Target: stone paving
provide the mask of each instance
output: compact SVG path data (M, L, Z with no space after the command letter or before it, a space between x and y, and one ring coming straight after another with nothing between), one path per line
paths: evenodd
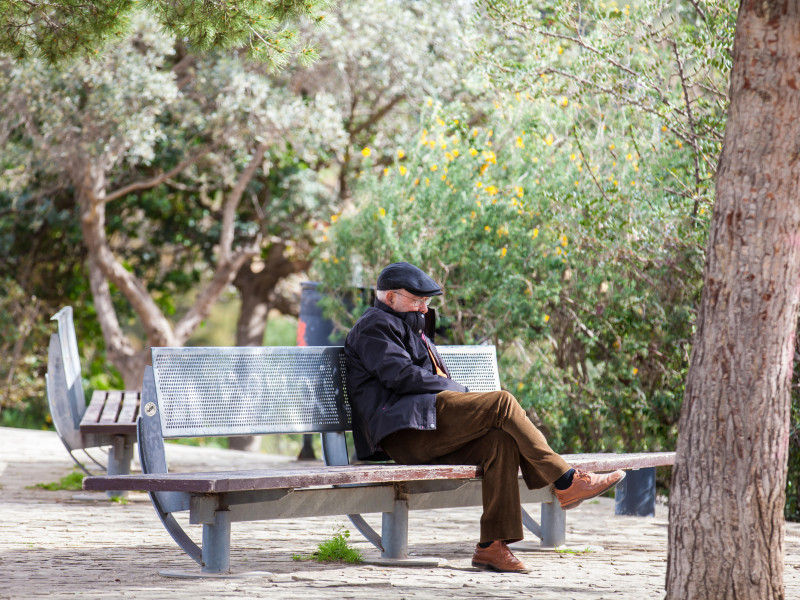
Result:
M514 551L533 571L526 575L493 574L472 569L470 560L476 537L480 509L457 509L410 513L409 546L413 554L440 557L447 562L438 568L327 564L293 560L292 555L308 554L341 527L349 527L344 517L233 524L231 562L233 571L257 573L250 577L230 579L180 579L158 575L165 570L195 573L200 569L175 544L165 531L144 494L133 494L126 504L108 502L102 494L63 491L51 492L28 486L57 480L72 470L70 458L53 432L0 428L0 599L51 598L95 598L184 599L213 598L396 599L446 598L462 599L526 597L563 600L638 599L662 598L666 563L667 509L660 505L654 518L615 517L611 498L589 502L568 513L567 538L572 551L560 552L540 549L535 538L514 545ZM287 458L169 444L169 464L183 471L286 464ZM800 598L800 524L787 524L785 574L786 598ZM353 532L354 545L369 558L377 558L378 552ZM200 526L187 526L190 534L199 539ZM368 519L377 527L379 516L371 514Z

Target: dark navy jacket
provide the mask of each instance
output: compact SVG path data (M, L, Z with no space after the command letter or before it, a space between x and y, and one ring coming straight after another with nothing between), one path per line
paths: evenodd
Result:
M422 337L425 321L424 316L419 312L400 313L393 311L388 305L376 300L374 307L369 307L347 335L344 346L347 369L348 394L353 414L354 441L358 458L362 460L379 460L388 458L381 452L380 441L387 435L401 429L436 429L436 393L445 390L466 392L467 388L448 378L436 374L434 366ZM436 353L435 347L429 337L431 349Z

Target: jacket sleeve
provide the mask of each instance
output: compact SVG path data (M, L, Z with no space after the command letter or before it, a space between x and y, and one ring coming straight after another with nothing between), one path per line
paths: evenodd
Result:
M384 387L398 394L426 393L435 393L446 390L467 392L467 388L451 379L440 376L425 368L415 364L395 331L381 327L368 326L359 332L357 346L362 365L371 375L379 380Z

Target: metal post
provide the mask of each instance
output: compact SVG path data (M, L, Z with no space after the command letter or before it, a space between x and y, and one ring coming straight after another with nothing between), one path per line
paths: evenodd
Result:
M404 559L408 558L408 514L409 510L407 500L403 498L396 498L394 502L394 510L391 512L386 512L382 513L382 542L383 550L381 556L386 559Z
M125 475L130 474L130 468L133 455L133 446L134 442L131 437L122 435L115 435L108 453L107 475L111 476L116 475ZM122 498L127 496L128 492L124 491L107 491L106 493L109 498Z
M626 477L617 486L615 490L615 515L655 516L656 468L652 467L626 471Z
M554 498L553 502L547 503L543 503L541 507L541 546L554 548L565 545L566 529L566 516L557 499Z
M215 511L215 524L204 524L202 539L202 573L226 573L230 571L230 538L231 528L230 513L226 511Z

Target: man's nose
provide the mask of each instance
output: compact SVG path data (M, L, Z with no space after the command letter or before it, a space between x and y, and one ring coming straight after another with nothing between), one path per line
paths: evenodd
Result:
M423 314L426 314L428 311L428 307L426 304L422 303L417 310Z

